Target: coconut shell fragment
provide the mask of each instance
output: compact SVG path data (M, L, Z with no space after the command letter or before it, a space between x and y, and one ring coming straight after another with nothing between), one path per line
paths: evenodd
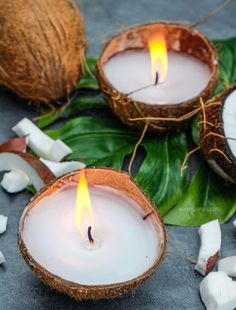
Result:
M69 94L80 77L82 72L83 61L86 47L86 40L83 19L75 0L10 0L0 2L0 36L1 40L0 49L0 85L5 86L21 97L31 100L46 102L57 99Z
M0 145L0 152L14 151L25 152L26 152L27 146L27 140L28 140L27 136L22 136L24 137L20 137L14 138Z
M194 29L180 24L173 24L165 22L161 22L133 27L125 31L121 34L113 38L105 47L97 63L97 71L100 87L114 113L126 124L141 130L148 123L148 131L162 133L179 130L185 127L198 111L199 105L199 98L203 98L204 102L212 96L218 80L219 75L218 60L218 56L216 51L211 42L202 34ZM147 49L148 44L148 40L154 33L162 32L165 36L168 50L171 51L185 53L195 58L208 65L211 72L210 78L208 84L199 95L187 101L176 104L162 104L164 105L154 104L150 105L143 102L139 102L134 100L127 94L120 92L111 84L107 78L104 70L104 66L108 60L117 54L133 49ZM152 120L145 120L151 116Z
M222 95L215 99L215 102L209 104L209 105L201 115L202 126L201 131L201 149L209 164L217 174L227 181L234 183L236 183L236 130L235 132L236 124L236 86L234 86L224 91Z

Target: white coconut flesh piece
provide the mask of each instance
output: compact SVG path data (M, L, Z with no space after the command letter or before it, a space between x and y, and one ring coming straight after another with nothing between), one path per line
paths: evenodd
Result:
M226 137L235 139L235 140L229 139L227 139L227 143L231 152L235 159L236 160L236 89L235 89L227 96L224 103L223 114L222 116L223 120L223 125L225 136Z
M19 136L28 136L28 146L33 150L35 154L46 159L54 161L59 162L73 152L65 143L60 140L54 140L48 136L36 126L33 122L26 118L24 118L11 129Z
M211 272L204 278L200 284L200 292L201 298L207 310L231 310L235 309L236 305L236 282L231 279L227 274L221 271L216 272Z
M232 277L236 277L236 256L228 256L230 257L226 257L219 260L218 265L218 271L221 271L225 272L228 276Z
M16 171L20 170L29 178L31 183L35 188L36 190L40 190L46 184L56 178L51 171L40 161L36 158L28 154L19 152L4 152L0 154L0 171ZM24 180L21 181L24 182Z
M209 273L214 267L217 261L219 254L221 246L221 231L220 227L219 222L218 220L214 220L212 221L207 223L200 226L199 230L200 242L200 248L196 266L195 265L195 270L199 272L200 274L205 275Z
M4 189L9 193L16 193L21 191L28 187L26 186L32 185L30 178L22 171L20 170L12 170L12 171L5 173L2 180L1 184ZM40 158L40 161L47 166L56 177L59 177L67 173L77 170L85 168L85 164L82 163L77 161L63 162L57 163L59 162L54 162L50 161Z
M8 217L4 216L5 215L0 215L0 234L2 234L6 231L7 225Z
M236 218L233 222L233 225L236 229Z
M60 162L60 163L47 160L40 158L40 161L44 163L53 173L56 177L59 177L67 173L69 173L73 171L82 169L86 167L84 163L77 161Z
M23 190L28 186L31 184L30 179L23 171L19 170L12 170L12 171L5 173L1 182L1 186L9 193L17 193Z
M0 264L2 264L6 262L5 258L2 252L0 250Z

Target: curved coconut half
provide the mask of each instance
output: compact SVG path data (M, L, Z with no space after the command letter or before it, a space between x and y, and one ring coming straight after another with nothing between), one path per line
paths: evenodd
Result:
M0 84L10 89L21 97L31 100L46 102L60 98L69 94L76 84L82 73L82 70L86 45L86 40L83 19L79 9L74 0L52 0L48 1L34 0L13 0L9 1L1 1L0 6L0 36L1 40L0 49Z
M87 300L110 299L115 298L134 291L137 288L151 276L153 275L165 257L167 240L165 227L160 215L151 202L139 188L132 178L126 173L109 169L98 169L86 169L86 177L89 185L95 185L108 186L122 192L126 195L134 200L143 210L145 215L146 214L152 213L152 220L160 236L161 240L156 259L152 266L139 276L131 280L125 282L108 285L84 285L66 280L50 272L37 262L29 251L24 240L24 230L26 226L25 223L32 209L37 207L38 203L44 198L56 192L62 187L72 183L78 183L80 172L77 171L66 175L46 187L36 195L26 208L22 215L19 227L19 248L22 255L29 267L48 285L52 288L64 293L77 300Z
M12 170L12 171L5 173L1 182L1 186L9 193L16 193L21 191L25 189L30 185L32 185L32 183L30 179L25 173L20 170ZM61 162L54 162L50 161L40 158L39 160L49 168L51 172L56 176L54 177L59 177L67 173L77 170L85 168L85 166L83 163L75 161Z
M103 51L97 64L97 70L98 78L101 90L104 94L114 113L127 125L141 129L143 128L147 121L139 118L161 118L158 120L148 120L149 125L148 130L162 133L177 130L184 127L194 116L190 113L199 108L199 100L200 96L204 101L211 97L217 84L219 74L218 63L218 56L216 51L212 44L204 35L192 28L179 24L174 24L163 22L158 23L148 24L131 28L125 31L121 34L113 38L107 45ZM148 104L136 101L126 94L119 91L111 84L105 74L104 67L108 60L117 54L128 50L147 49L148 43L148 39L154 34L160 32L165 35L168 50L172 51L185 53L195 58L208 65L211 73L209 81L206 87L195 97L190 100L176 104ZM136 118L140 120L131 121Z
M0 171L5 171L20 170L28 176L36 190L39 190L51 181L55 179L55 176L40 160L29 154L21 152L2 152L0 155Z
M208 162L213 169L217 173L227 181L234 183L236 183L236 86L233 86L225 91L220 97L215 100L217 104L211 104L204 111L205 116L202 114L203 125L201 129L201 148Z

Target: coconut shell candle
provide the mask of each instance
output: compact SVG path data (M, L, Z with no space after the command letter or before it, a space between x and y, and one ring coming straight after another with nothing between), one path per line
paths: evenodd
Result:
M157 269L165 256L166 246L166 234L164 226L159 214L148 199L137 186L128 174L108 169L87 169L68 174L42 190L29 204L22 215L19 231L19 248L28 265L39 275L46 284L78 300L99 299L108 299L117 297L132 291L149 278Z
M217 173L226 180L236 184L236 130L235 132L236 124L236 85L224 91L223 94L207 107L202 114L202 123L203 123L201 131L201 148L208 162L215 171Z
M212 44L204 35L189 27L177 24L161 23L156 23L139 26L129 29L111 40L104 49L97 64L98 77L101 88L115 114L126 124L142 129L146 123L150 124L148 130L163 132L179 129L185 125L193 116L195 110L199 108L199 97L206 101L212 95L218 80L218 56Z

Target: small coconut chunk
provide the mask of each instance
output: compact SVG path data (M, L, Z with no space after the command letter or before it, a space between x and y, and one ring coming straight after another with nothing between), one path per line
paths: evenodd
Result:
M204 278L200 284L200 292L201 298L207 310L233 310L236 306L236 282L234 281L223 272L219 271L217 272L211 272Z
M227 275L232 277L236 277L236 256L229 256L231 257L226 257L220 260L219 259L218 266L218 271L222 271L226 273Z
M40 158L40 161L44 163L53 173L56 177L59 177L67 173L77 170L85 168L85 164L81 162L77 161L59 162L61 163L46 160L42 158Z
M58 139L52 145L47 155L47 158L46 157L44 158L48 159L52 161L59 162L72 153L71 147L70 149L65 143Z
M9 193L16 193L21 191L31 184L29 177L22 171L20 170L14 170L9 172L8 172L3 175L3 178L1 182L1 186Z
M28 144L31 149L40 157L50 160L59 162L73 152L65 143L60 140L54 140L48 136L36 126L33 122L26 118L23 118L19 123L15 125L12 129L17 135L21 137L24 136L28 136Z
M233 225L236 229L236 218L233 222Z
M5 215L0 215L0 234L2 234L6 231L7 225L8 217L4 216Z
M2 264L6 262L5 258L2 252L0 250L0 264Z
M199 229L199 234L201 243L198 257L196 267L195 265L195 270L204 275L208 274L214 267L217 261L219 254L221 246L221 231L220 227L219 222L218 220L214 220L212 221L202 225Z

